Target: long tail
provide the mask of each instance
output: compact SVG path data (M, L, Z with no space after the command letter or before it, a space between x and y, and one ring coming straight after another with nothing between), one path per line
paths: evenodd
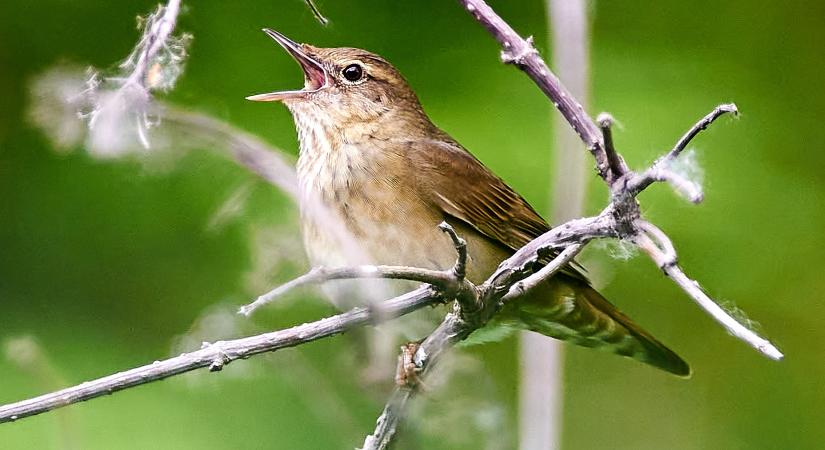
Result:
M508 319L515 320L523 327L551 337L588 347L598 348L638 360L682 377L688 377L692 374L689 365L677 355L636 324L609 302L586 282L566 275L557 275L534 293L507 306L501 314Z

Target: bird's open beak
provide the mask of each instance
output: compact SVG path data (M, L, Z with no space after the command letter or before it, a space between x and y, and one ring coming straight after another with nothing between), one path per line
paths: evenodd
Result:
M278 32L264 27L263 31L273 39L287 51L300 65L304 73L305 84L303 89L299 90L283 91L254 95L245 98L248 100L270 102L303 97L309 93L316 92L327 86L328 78L327 74L321 63L316 60L307 53L303 45L295 42Z

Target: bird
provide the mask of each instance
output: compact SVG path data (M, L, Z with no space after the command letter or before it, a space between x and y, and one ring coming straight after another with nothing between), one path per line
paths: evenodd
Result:
M248 96L250 101L283 103L291 113L297 130L300 151L296 167L299 186L302 234L310 263L321 266L342 266L355 263L401 265L435 269L450 268L455 260L455 247L437 226L445 220L467 241L467 280L480 284L507 258L521 247L552 228L527 201L427 116L416 94L401 73L385 59L369 51L351 47L325 48L295 42L277 31L264 28L264 32L286 50L301 67L304 78L304 88ZM604 350L648 364L681 377L689 377L692 371L686 362L615 307L591 286L582 268L576 264L570 264L526 295L509 303L496 315L496 322L536 332L571 343ZM336 237L335 226L309 213L315 201L334 214L362 252L353 252Z

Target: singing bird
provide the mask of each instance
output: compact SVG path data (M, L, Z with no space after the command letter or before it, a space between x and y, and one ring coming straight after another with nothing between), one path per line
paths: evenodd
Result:
M248 100L284 102L294 118L300 144L297 172L301 195L302 231L311 264L331 266L359 263L334 235L333 226L306 213L312 201L317 201L336 214L372 264L403 265L439 269L450 268L455 259L455 248L436 225L446 220L466 239L469 257L467 279L480 284L513 252L551 228L526 200L429 119L414 92L396 68L377 54L355 48L321 48L294 42L275 30L263 29L297 61L304 72L304 89L253 95ZM628 318L593 288L581 270L569 265L538 288L503 308L496 320L584 346L600 348L653 365L682 377L691 374L687 363Z

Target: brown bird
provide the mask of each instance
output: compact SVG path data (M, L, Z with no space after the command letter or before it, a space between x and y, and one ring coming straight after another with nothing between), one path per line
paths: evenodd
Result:
M431 121L403 76L381 56L357 48L321 48L297 43L275 31L263 29L299 63L304 72L305 88L250 96L249 101L282 101L293 115L301 145L297 171L301 194L302 227L309 260L316 265L336 266L359 263L388 264L442 269L451 267L456 257L453 245L436 226L446 220L468 241L468 279L476 284L484 281L504 259L533 239L551 229L545 220L516 192ZM511 304L498 314L497 321L531 330L580 345L605 349L652 365L682 377L691 374L687 363L633 322L591 287L581 271L570 265L535 291ZM331 225L306 213L315 200L340 217L348 234L352 236L366 256L357 257L340 243Z

